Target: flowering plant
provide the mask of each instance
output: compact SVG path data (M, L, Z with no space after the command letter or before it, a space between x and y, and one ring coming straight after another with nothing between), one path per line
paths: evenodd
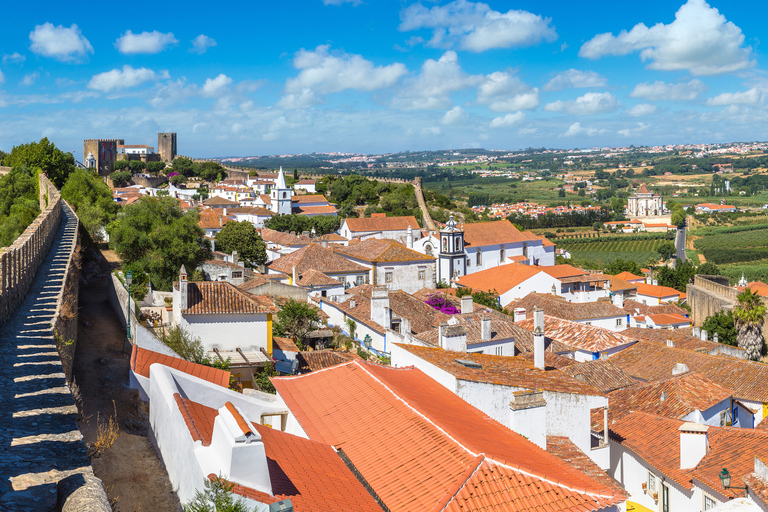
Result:
M435 293L424 302L433 308L446 314L451 315L458 314L459 310L454 303L449 300L445 294L439 293Z
M168 178L170 178L179 174L178 172L170 172L172 173L168 174Z

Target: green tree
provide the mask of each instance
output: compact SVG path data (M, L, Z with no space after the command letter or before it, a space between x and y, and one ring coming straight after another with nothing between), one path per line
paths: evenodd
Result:
M129 163L129 167L132 173L137 174L143 172L146 168L146 163L141 161L142 160L131 160Z
M69 177L65 185L61 190L62 196L74 209L83 227L94 241L99 242L103 241L104 228L114 220L119 209L118 204L114 202L111 190L96 173L85 169L76 169Z
M738 346L746 351L746 355L747 359L755 361L759 360L763 349L763 344L762 327L764 322L766 311L766 307L759 295L748 288L737 296L737 304L733 310L733 314L737 335Z
M221 230L216 236L216 246L219 251L231 254L233 251L237 251L239 257L248 267L254 268L267 262L266 245L260 235L254 226L249 221L241 221L239 222L227 222Z
M178 157L173 160L172 166L170 168L170 172L176 172L185 176L190 177L196 175L195 168L195 163L190 159L186 157ZM165 170L168 172L168 169Z
M222 165L217 162L206 161L197 165L196 172L197 176L205 180L212 181L219 181L227 176L226 170Z
M254 374L254 382L260 390L267 393L276 394L276 391L270 379L272 377L278 376L279 374L276 370L273 361L267 361L261 371Z
M682 206L676 203L671 209L672 213L671 220L671 224L678 226L682 226L685 223L686 213Z
M250 512L248 507L243 500L232 493L235 484L228 482L221 475L211 480L204 480L204 491L196 490L194 498L184 506L184 512Z
M719 267L713 263L708 262L699 266L696 270L696 274L703 275L711 275L716 276L722 275L721 271Z
M347 326L349 334L349 337L354 340L355 338L356 331L357 327L357 324L355 320L349 317L346 321Z
M196 268L204 261L211 257L210 244L204 237L204 231L198 225L198 214L196 210L182 211L177 199L168 197L144 197L139 201L125 207L117 219L108 226L110 237L110 245L126 264L137 263L141 269L149 274L156 289L169 290L182 265L191 270Z
M0 178L0 247L10 246L18 238L35 219L40 212L38 197L38 177L30 168L22 167L14 167L8 174Z
M177 186L181 184L187 183L187 177L182 174L179 174L175 175L170 178L170 182L175 186Z
M45 137L38 142L34 142L13 147L12 151L6 160L10 167L25 166L34 171L39 169L43 171L57 188L63 187L69 174L75 170L74 156L70 153L66 153L60 150Z
M667 260L675 254L676 254L676 250L675 246L673 242L666 242L660 245L659 245L656 251L660 256L663 260Z
M166 165L166 163L161 161L157 162L148 162L147 165L147 169L152 175L157 174L165 169Z
M320 325L320 319L317 308L306 302L289 299L277 314L277 321L274 325L274 331L277 336L283 337L288 336L302 349L304 339L308 333L315 329L315 326Z
M113 167L115 171L123 171L127 169L129 169L130 165L129 161L125 160L119 160L115 162Z
M616 275L623 272L629 272L637 276L642 276L642 270L640 266L636 262L627 260L620 259L616 259L609 263L605 269L605 273L611 275Z
M131 171L115 171L109 175L109 179L113 182L116 187L120 187L127 183L131 180L132 176Z
M713 315L708 317L702 325L702 329L706 330L710 337L716 332L718 335L718 342L728 345L737 346L737 338L734 318L732 311L719 311Z

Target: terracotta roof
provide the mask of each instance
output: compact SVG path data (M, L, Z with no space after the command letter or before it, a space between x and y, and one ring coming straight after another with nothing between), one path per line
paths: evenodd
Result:
M382 217L360 218L348 218L344 219L348 227L351 232L367 232L388 231L407 230L409 226L415 231L421 229L414 216L403 216L401 217Z
M332 205L319 205L315 206L294 206L292 209L292 213L300 215L320 215L337 213L338 211L336 207Z
M208 209L200 212L198 224L202 229L220 229L228 222L236 222L228 216L223 215L222 211Z
M645 183L641 184L640 188L638 191L638 193L646 194L650 193L647 188L645 184L643 184Z
M271 300L265 296L256 296L247 294L228 282L220 281L211 281L209 282L189 282L187 294L190 307L182 310L182 314L238 314L271 313L278 311Z
M254 207L246 207L228 208L227 211L228 215L233 215L240 214L244 215L246 214L260 216L274 216L275 213L265 208L259 207Z
M202 204L206 206L239 206L239 202L229 200L220 196L213 196L203 201Z
M348 362L352 360L361 358L354 352L339 352L331 350L319 350L317 351L306 351L300 352L297 356L299 363L299 372L304 373L319 370L340 364Z
M396 344L401 348L422 359L461 380L530 389L542 389L556 392L603 396L599 391L561 371L556 369L546 370L537 369L530 361L518 356L500 356L477 353L459 353L436 348L413 345ZM466 360L479 364L480 368L469 367L457 362L457 359Z
M292 234L273 230L268 228L263 228L259 231L261 236L264 241L278 244L284 246L302 246L307 245L311 242L308 237L292 235Z
M460 314L451 316L451 322L462 326L465 330L467 338L467 345L471 345L479 343L483 343L481 332L482 319L485 317L491 319L491 333L490 342L498 341L512 338L515 339L525 337L527 333L513 322L511 318L499 315L491 315L479 310L472 313ZM439 328L435 328L419 333L416 337L423 342L436 347L439 346Z
M500 220L498 221L471 223L466 223L461 226L464 232L465 245L473 247L520 242L528 242L535 241L519 231L512 223L507 220ZM540 241L540 240L534 237L535 240Z
M324 241L335 242L346 242L349 240L348 239L336 233L330 233L317 238L319 239L318 240Z
M623 495L626 499L631 495L622 487L620 483L613 479L567 437L563 436L547 436L546 441L547 451L568 464L598 481L614 491L618 495Z
M564 372L604 393L608 393L615 390L635 385L638 381L630 377L608 359L597 359L571 365L563 369Z
M683 363L690 369L732 391L735 398L757 402L768 402L768 389L765 385L768 380L768 365L732 357L706 354L667 346L656 343L642 341L612 356L611 361L631 376L648 381L665 379L670 376L676 363Z
M632 344L636 339L628 337L619 332L614 332L603 328L554 317L544 314L544 331L546 336L574 348L591 352L600 352L615 348ZM515 323L533 333L534 327L534 320L532 315L525 320Z
M298 277L296 285L305 287L314 286L341 286L342 283L338 280L327 275L319 271L312 269L310 269L296 276Z
M156 363L179 370L186 373L223 387L228 389L230 378L230 372L195 363L142 348L134 344L132 351L130 364L130 368L133 372L146 378L150 378L150 366Z
M278 275L271 276L262 274L254 274L254 276L236 287L243 292L248 292L252 289L256 288L270 282L282 278Z
M544 310L545 315L573 321L590 320L604 318L625 317L627 312L606 301L581 303L573 302L568 302L560 296L532 292L523 298L513 302L506 306L506 310L513 310L517 308L525 308L527 317L531 318L534 306Z
M510 290L534 276L538 274L542 271L542 267L517 264L509 264L490 268L462 276L457 281L458 284L476 290L488 292L496 291L497 293L502 294Z
M316 184L316 179L300 179L294 184L299 185L312 185Z
M632 290L636 290L638 286L634 283L631 283L627 281L616 276L612 276L611 279L610 289L613 292Z
M638 314L647 315L660 314L664 313L669 314L678 314L684 316L689 314L689 312L683 308L672 304L647 305L632 299L625 299L623 306L624 310L633 315Z
M548 350L545 353L544 361L546 370L555 369L562 370L577 363L575 360L571 358L557 354ZM517 354L533 365L535 356L533 351L524 351Z
M433 262L435 258L418 252L408 248L397 242L390 240L372 238L364 240L357 244L350 246L340 246L334 247L334 251L341 255L373 263L392 262L419 261Z
M393 368L356 361L297 377L273 378L273 383L309 437L341 448L390 511L439 510L458 512L464 510L595 510L621 502L625 498L612 489L561 461L477 410L417 369L411 368ZM371 431L388 432L371 443L368 437Z
M549 275L557 279L580 276L588 276L590 273L567 264L558 264L560 265L544 266L538 267L543 271Z
M328 203L328 201L324 195L318 194L308 194L304 195L294 195L291 199L292 203L310 203L321 202Z
M647 284L648 283L637 283L637 292L639 295L643 295L652 297L661 298L672 296L679 296L681 292L669 287Z
M283 351L296 352L300 351L294 342L289 338L273 336L273 343L275 347Z
M651 320L655 325L660 326L676 325L685 323L690 324L691 320L690 319L678 314L654 314L650 315L647 315L647 318Z
M302 274L307 271L314 270L327 274L350 273L354 273L369 272L369 269L335 253L332 249L322 247L320 244L312 243L304 247L272 261L269 265L270 270L276 270L292 276L294 265L298 274Z
M217 410L192 401L186 398L181 397L179 393L174 393L174 399L194 441L200 441L203 446L210 446L213 433L213 426L215 418L218 414Z

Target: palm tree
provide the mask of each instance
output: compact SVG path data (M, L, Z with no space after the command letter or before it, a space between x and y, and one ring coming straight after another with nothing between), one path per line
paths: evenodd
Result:
M759 360L762 351L763 345L762 327L764 322L766 311L766 306L763 302L761 297L756 293L752 293L751 289L747 289L738 295L738 302L733 312L737 334L737 338L738 346L746 351L746 357L750 360Z

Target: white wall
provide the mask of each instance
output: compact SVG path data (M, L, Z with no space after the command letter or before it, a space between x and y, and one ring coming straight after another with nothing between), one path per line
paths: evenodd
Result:
M549 294L553 285L558 289L560 285L559 281L542 271L523 282L513 288L506 291L497 290L500 294L501 305L505 307L510 303L526 296L532 292Z
M413 261L415 262L397 263L380 263L376 265L376 285L386 285L387 289L392 290L401 290L407 293L412 294L424 288L434 289L436 284L435 269L435 261ZM386 283L386 272L393 272L392 282ZM425 279L419 279L419 271L424 271Z
M370 336L372 340L372 348L381 352L385 352L389 350L386 343L386 335L372 328L359 319L352 317L348 317L354 319L357 325L355 333L355 339L362 342L366 335ZM344 334L349 335L349 327L346 322L347 316L343 311L327 300L322 300L320 304L322 310L329 316L328 323L329 326L338 326Z
M391 366L396 367L402 367L413 366L417 367L428 376L452 392L456 393L458 382L456 378L451 374L427 362L415 355L402 348L393 344L390 346L391 352Z
M206 350L210 352L214 347L220 350L251 349L258 352L260 348L267 349L267 313L248 315L182 315L178 324L194 336L200 338Z

